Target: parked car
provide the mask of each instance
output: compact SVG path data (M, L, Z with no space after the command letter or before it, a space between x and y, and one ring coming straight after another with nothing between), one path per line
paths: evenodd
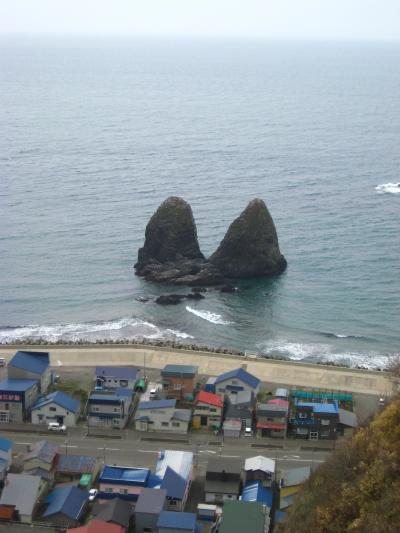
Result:
M97 496L98 492L98 490L94 488L93 488L89 490L89 500L90 502L94 501Z
M244 436L247 437L251 437L253 436L253 432L251 427L246 427L244 432Z
M6 362L5 358L1 357L0 358L0 367L4 367L6 366Z
M62 424L55 422L50 422L48 425L48 431L62 432L66 432L67 428L64 424Z

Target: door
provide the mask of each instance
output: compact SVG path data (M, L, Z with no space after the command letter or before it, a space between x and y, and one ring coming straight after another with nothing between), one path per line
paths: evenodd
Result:
M201 422L201 426L207 426L208 424L208 417L203 415L200 418Z
M310 432L310 440L318 440L318 432Z
M63 425L64 420L64 416L56 416L56 421L58 424Z

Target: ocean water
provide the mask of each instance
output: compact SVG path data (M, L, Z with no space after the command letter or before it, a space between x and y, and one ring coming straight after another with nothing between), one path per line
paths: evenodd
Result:
M0 38L0 343L32 337L54 340L141 338L160 338L276 354L298 360L340 361L349 365L384 366L388 357L400 349L400 281L399 260L400 170L400 48L399 44L270 42L266 41L129 39L25 36ZM214 251L231 222L254 196L265 200L276 223L281 249L288 261L287 273L274 279L241 280L239 293L225 294L212 290L204 300L166 307L136 301L138 296L154 296L177 289L147 283L134 275L133 267L149 216L167 196L180 195L192 205L202 250L207 256Z

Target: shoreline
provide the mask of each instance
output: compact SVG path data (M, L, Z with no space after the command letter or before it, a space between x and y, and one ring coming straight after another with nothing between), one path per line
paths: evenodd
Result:
M18 349L33 350L44 350L50 352L51 363L53 367L78 367L102 365L127 365L160 369L170 363L195 365L199 367L199 373L214 376L244 365L246 369L267 383L287 384L292 387L302 387L344 391L382 396L391 396L399 390L397 384L390 374L380 370L358 369L339 366L264 358L251 353L241 355L230 353L220 353L209 350L178 348L161 345L134 343L126 344L119 341L110 343L41 343L29 344L25 342L0 345L0 353L7 361Z

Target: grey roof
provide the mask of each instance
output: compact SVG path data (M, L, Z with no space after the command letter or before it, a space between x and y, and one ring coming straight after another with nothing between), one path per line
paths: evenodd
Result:
M118 379L127 380L129 379L136 380L137 376L141 369L134 367L124 367L102 366L97 366L95 372L97 377L101 377Z
M231 395L229 396L228 400L230 404L238 406L238 407L242 405L245 406L251 406L255 401L255 396L253 391L250 391L245 390L241 391L238 391L237 394Z
M242 466L242 460L239 458L231 458L213 457L209 459L207 466L207 472L230 473L236 474L241 472Z
M21 515L31 516L38 496L41 479L39 476L34 476L23 474L15 474L9 473L7 477L7 481L4 487L0 501L0 505L10 505L15 507Z
M240 486L240 479L234 481L209 480L205 480L205 492L225 494L239 494Z
M132 512L132 507L130 503L117 497L118 498L113 498L109 501L105 503L96 503L93 509L92 514L93 518L107 522L111 522L122 526L128 528Z
M135 507L135 513L159 514L164 508L165 502L167 495L167 490L163 489L143 488L138 498L137 503Z
M60 454L57 461L56 470L59 472L77 474L92 474L95 472L97 465L97 458L94 456L70 455Z
M174 419L185 422L190 422L191 418L191 411L188 409L176 409L173 414L172 419Z
M339 408L339 423L353 428L357 427L357 418L356 414L350 411L342 409Z
M271 413L276 416L279 415L281 416L284 415L288 412L288 407L280 405L274 404L258 404L257 407L256 411L257 415L267 415Z
M189 365L183 365L167 364L161 371L161 376L166 377L171 377L175 376L180 377L193 377L197 374L198 368L197 366Z
M31 444L29 447L29 452L24 455L23 461L28 461L33 459L37 459L44 462L51 464L55 457L58 452L58 446L45 440L44 440Z
M286 487L298 485L303 483L310 477L311 473L311 466L307 466L303 467L295 468L287 470L283 473L281 480L281 486Z
M231 419L229 418L235 419L246 420L244 419L252 418L252 413L250 409L246 407L239 408L238 406L234 405L229 405L226 412L225 417L225 419Z

